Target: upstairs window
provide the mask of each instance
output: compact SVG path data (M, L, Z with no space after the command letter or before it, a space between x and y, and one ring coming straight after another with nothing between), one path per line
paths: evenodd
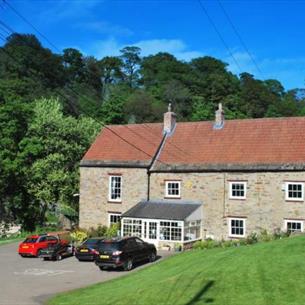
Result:
M109 176L109 201L112 201L121 202L122 198L122 176Z
M232 237L245 237L246 224L246 220L241 218L229 218L229 236Z
M247 182L241 182L235 181L237 182L230 182L229 185L230 186L229 193L229 198L232 199L246 199L246 194Z
M286 231L290 233L297 232L303 232L303 221L293 220L285 220L285 227Z
M296 182L286 182L285 189L285 198L286 200L299 201L303 201L304 199L304 183Z
M181 196L181 182L179 181L166 181L165 190L165 197L172 198L180 198Z

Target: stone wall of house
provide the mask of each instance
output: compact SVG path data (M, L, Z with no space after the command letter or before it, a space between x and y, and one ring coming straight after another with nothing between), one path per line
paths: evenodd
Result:
M189 200L202 201L203 205L203 227L204 237L209 237L217 239L227 239L229 234L228 222L229 217L241 217L246 219L246 235L254 231L258 232L265 229L272 233L276 229L280 229L284 230L284 219L305 220L305 205L304 201L285 201L285 181L305 182L305 172L260 172L258 173L182 173L184 174L154 173L151 176L151 186L150 191L151 199L156 199L165 198L165 180L181 180L181 200ZM247 181L247 192L246 199L242 200L233 200L229 198L229 181Z
M147 200L147 169L127 168L80 167L80 200L79 223L79 227L84 228L96 227L99 225L108 225L108 213L115 212L123 213L142 200ZM112 202L108 200L109 184L109 175L122 175L122 202Z

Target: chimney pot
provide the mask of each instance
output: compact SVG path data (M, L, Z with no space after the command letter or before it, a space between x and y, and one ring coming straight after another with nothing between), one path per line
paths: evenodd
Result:
M163 133L169 135L171 134L175 127L176 123L176 115L173 111L172 113L171 103L169 103L168 108L168 113L167 111L164 115L164 122Z

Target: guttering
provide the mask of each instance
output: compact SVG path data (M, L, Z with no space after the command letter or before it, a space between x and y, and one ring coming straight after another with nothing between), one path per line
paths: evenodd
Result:
M104 168L102 167L129 168L147 168L151 165L147 162L143 161L114 161L110 160L105 161L97 160L82 160L80 163L80 167L99 167Z
M151 169L151 173L165 173L169 172L174 173L182 173L205 172L275 172L298 171L305 171L305 163L282 163L280 164L171 164L163 165L158 164L158 167L152 170Z

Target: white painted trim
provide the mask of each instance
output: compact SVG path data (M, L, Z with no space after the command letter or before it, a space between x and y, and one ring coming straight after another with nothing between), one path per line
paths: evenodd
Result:
M300 223L301 225L301 232L304 232L304 221L300 220L286 219L284 220L285 226L285 231L288 231L287 224L288 222L295 223Z
M287 181L289 182L285 182L285 200L288 201L304 201L304 184L303 182L299 182ZM301 192L302 190L302 197L300 198L291 198L287 195L289 195L288 189L288 185L301 185L302 187Z
M245 181L229 181L229 199L246 199L247 193L247 182ZM234 184L239 184L243 185L244 189L244 196L233 196L232 193L232 185Z
M123 177L120 175L109 175L108 192L108 201L115 202L122 202L123 192ZM112 199L111 196L111 183L112 177L119 177L121 180L121 195L119 199Z
M173 180L166 180L165 183L165 198L181 198L181 181ZM172 195L168 194L168 184L171 183L178 183L179 194L177 195Z
M231 218L228 218L229 222L228 227L229 232L228 236L231 237L237 237L242 238L246 236L246 218L233 217L229 217ZM233 234L231 232L231 220L242 220L244 224L244 226L243 235Z

